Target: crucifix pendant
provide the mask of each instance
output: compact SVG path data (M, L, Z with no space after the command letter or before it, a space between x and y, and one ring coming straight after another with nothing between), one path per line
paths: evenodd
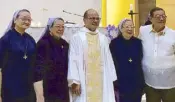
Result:
M130 57L128 61L131 63L132 61L132 59Z
M27 55L25 53L23 57L25 59L27 59Z

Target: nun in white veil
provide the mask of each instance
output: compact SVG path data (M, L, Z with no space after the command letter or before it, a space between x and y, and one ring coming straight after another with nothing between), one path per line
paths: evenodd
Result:
M40 86L42 86L45 100L45 102L69 102L68 85L67 79L68 61L68 52L69 46L67 42L62 38L62 36L64 32L64 20L61 18L50 18L48 22L44 32L41 37L37 43L37 52L36 63L37 75L36 80L38 80L38 83L44 83Z
M6 29L4 34L0 40L0 67L1 69L0 76L2 79L0 86L1 85L1 92L2 101L5 102L35 102L34 85L33 86L34 80L33 81L34 73L33 75L34 68L34 63L36 47L36 44L34 40L30 35L25 32L26 29L30 27L31 21L31 14L27 9L23 9L15 12L11 21L7 29Z

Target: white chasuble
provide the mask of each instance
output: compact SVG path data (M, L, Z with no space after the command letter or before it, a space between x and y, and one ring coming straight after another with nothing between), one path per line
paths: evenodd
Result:
M115 102L115 97L114 92L113 81L117 80L115 68L109 48L109 42L107 38L104 34L102 34L97 30L94 32L98 35L94 35L86 34L90 32L87 28L83 28L76 34L71 38L70 43L69 63L68 76L68 80L69 88L73 83L80 84L81 86L81 92L80 96L77 96L71 93L71 89L70 92L70 102Z

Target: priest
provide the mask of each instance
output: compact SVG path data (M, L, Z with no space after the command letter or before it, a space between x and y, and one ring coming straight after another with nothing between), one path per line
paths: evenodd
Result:
M99 25L100 19L99 15L98 15L97 11L96 11L92 9L88 9L84 14L84 22L85 26L71 38L70 43L69 65L68 72L68 82L70 89L70 97L71 101L69 102L115 102L115 97L114 93L113 82L117 79L114 65L111 54L109 49L109 45L108 40L105 35L100 33L97 29Z

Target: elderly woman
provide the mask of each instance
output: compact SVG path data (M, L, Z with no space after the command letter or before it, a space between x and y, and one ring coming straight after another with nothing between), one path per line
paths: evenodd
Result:
M133 22L129 19L125 19L121 21L118 27L118 37L112 40L110 44L110 48L113 59L115 66L118 79L118 80L114 82L115 91L119 90L119 102L141 102L141 99L144 85L144 81L141 63L142 59L142 47L141 40L140 40L133 36Z
M37 75L36 80L38 80L38 83L43 83L43 92L41 87L40 93L41 93L45 92L44 93L45 102L69 102L69 95L67 78L68 64L68 52L69 46L68 44L62 37L64 30L64 20L61 18L50 18L48 22L47 26L43 35L40 39L37 44L37 59L36 63Z
M31 22L31 15L29 11L25 9L21 9L23 10L16 11L10 23L8 28L5 33L0 40L0 69L1 67L0 77L2 77L2 88L1 93L2 91L2 102L35 102L34 97L33 81L34 63L35 56L36 44L33 38L28 34L24 31L30 26Z

